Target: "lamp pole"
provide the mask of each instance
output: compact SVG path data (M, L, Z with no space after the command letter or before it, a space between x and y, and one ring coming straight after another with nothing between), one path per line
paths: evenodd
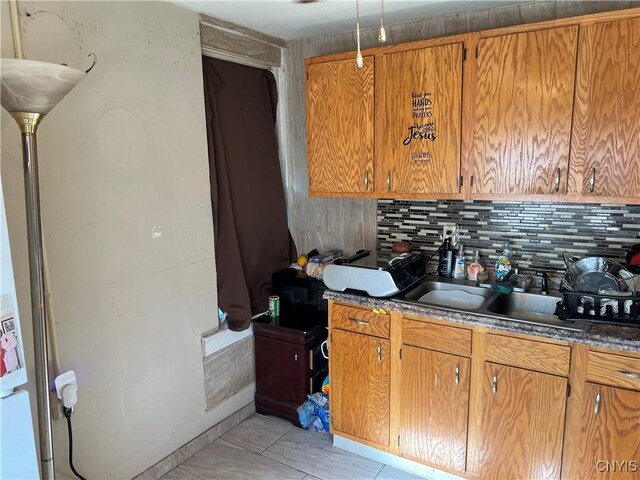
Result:
M42 234L39 187L36 131L44 115L38 113L18 112L10 112L21 130L26 204L27 234L29 250L29 266L31 286L31 296L37 400L41 466L41 474L43 479L47 480L55 478L49 387L48 345L47 332L47 318L44 306L44 280Z

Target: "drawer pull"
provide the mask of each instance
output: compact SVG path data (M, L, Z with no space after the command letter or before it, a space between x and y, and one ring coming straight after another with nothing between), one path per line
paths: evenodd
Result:
M368 170L365 170L364 175L364 186L365 190L368 190L369 186L369 175Z
M314 354L313 350L309 350L309 370L311 370L311 372L314 368L314 361L313 363L314 358Z
M386 179L386 183L388 192L392 191L391 190L391 171L388 171Z
M595 166L592 170L589 183L589 189L591 193L594 191L595 184L596 178L596 171Z
M358 325L370 325L370 322L365 321L357 319L350 317L348 317L348 321L349 319L352 323L353 322Z
M298 354L294 354L294 359L297 363L298 359Z
M640 380L640 373L630 371L620 370L619 369L618 373L625 376L633 379Z
M562 170L558 167L556 171L555 184L555 191L558 192L560 187L561 171Z
M377 348L377 360L380 365L382 363L381 348L381 343L382 342L378 341Z
M599 391L596 395L595 400L594 415L597 416L600 410L601 398L601 394Z
M492 391L494 395L494 397L497 393L497 379L498 381L497 375L494 375L493 378L492 387Z
M459 383L459 378L460 370L459 365L456 365L455 370L455 382L457 386Z

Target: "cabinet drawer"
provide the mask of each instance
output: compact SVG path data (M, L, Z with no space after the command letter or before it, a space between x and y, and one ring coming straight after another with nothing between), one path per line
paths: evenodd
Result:
M334 304L331 313L331 328L338 328L383 338L389 338L390 324L390 315L375 313L371 308L365 309L338 304Z
M487 334L486 354L487 360L497 363L518 367L530 370L565 376L569 373L570 347L499 335Z
M404 318L402 320L402 343L410 345L429 349L451 354L463 356L470 356L471 352L471 330L412 320Z
M591 351L589 353L587 373L587 380L597 383L640 390L640 359L605 353Z

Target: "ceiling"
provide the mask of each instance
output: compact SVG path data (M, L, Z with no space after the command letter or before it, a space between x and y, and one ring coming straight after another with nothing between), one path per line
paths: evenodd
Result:
M287 40L311 37L354 30L355 26L356 4L355 0L327 0L310 3L299 3L295 0L173 0L173 2L195 11L250 28L269 35ZM503 5L531 2L530 0L384 0L385 24L402 23L424 18L495 7ZM377 26L380 20L380 0L360 0L361 28Z

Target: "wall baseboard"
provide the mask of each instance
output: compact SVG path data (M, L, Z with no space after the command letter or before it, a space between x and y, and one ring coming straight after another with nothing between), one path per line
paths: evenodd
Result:
M169 472L199 451L220 437L246 419L255 412L255 403L252 401L229 416L180 448L134 478L134 480L157 480Z
M418 476L431 480L464 480L463 478L436 469L377 449L354 441L338 435L334 435L332 444L336 447L364 457L405 471Z

